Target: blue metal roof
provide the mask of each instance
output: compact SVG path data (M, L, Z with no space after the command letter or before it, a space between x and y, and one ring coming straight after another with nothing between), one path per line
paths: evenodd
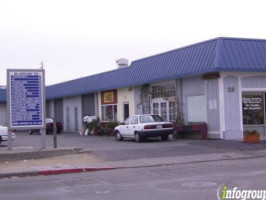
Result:
M179 77L211 72L214 67L214 62L216 53L217 39L212 40L192 45L182 48L160 54L134 61L131 63L130 67L115 70L87 77L46 87L46 93L47 99L52 99L89 93L113 89L126 87L167 80Z
M145 83L155 82L160 81L181 77L209 72L215 67L215 63L216 49L217 40L212 40L200 43L186 47L171 51L161 54L146 58L133 62L131 66L131 77L132 85L139 85Z
M231 38L218 38L209 40L170 51L149 57L133 61L129 67L114 70L86 77L46 87L46 99L53 99L102 91L113 89L139 85L167 80L212 72L231 71L258 72L262 71L266 72L266 40ZM0 102L1 100L1 92L0 94Z
M47 92L46 94L48 99L59 98L67 96L79 95L93 92L132 86L161 81L168 80L176 78L202 74L210 72L229 71L245 71L249 72L266 71L266 40L232 38L231 38L217 38L188 46L160 54L138 60L132 62L130 67L111 71L75 80L54 85L47 87Z
M218 57L217 62L215 69L219 71L236 71L257 72L266 71L266 40L246 39L225 38L221 38L218 47L219 47L217 53Z
M6 90L4 89L0 89L0 103L5 103L6 101Z

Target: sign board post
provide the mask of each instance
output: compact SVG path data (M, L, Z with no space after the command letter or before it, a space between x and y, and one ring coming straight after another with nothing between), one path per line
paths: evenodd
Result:
M12 132L9 128L8 131L8 150L12 150Z
M57 148L57 123L55 118L53 118L53 138L54 148Z
M46 129L42 129L40 130L41 136L41 149L46 149Z
M11 130L21 130L40 129L42 135L41 140L41 148L44 149L46 148L45 136L45 130L46 126L45 121L45 73L43 69L8 69L7 72L7 119L9 132L11 133ZM11 135L8 139L10 144L8 148L10 151L12 148L12 140Z

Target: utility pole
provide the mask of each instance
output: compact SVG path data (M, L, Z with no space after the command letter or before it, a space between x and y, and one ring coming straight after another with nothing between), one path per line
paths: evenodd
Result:
M41 67L39 68L44 69L44 66L43 61L40 63Z

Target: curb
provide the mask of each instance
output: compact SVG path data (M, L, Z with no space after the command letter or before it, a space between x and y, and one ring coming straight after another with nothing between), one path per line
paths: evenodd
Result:
M163 161L159 160L151 162L148 160L143 160L141 159L137 160L136 159L134 163L127 164L119 163L115 165L116 169L126 169L135 168L156 167L163 166L178 165L191 164L202 163L211 162L228 161L241 160L250 159L265 158L266 156L266 150L262 150L264 151L259 153L260 154L255 154L245 155L240 152L237 152L225 154L215 154L203 157L202 157L198 159L189 158L189 156L183 156L183 159L173 160L166 162L168 161Z
M30 171L26 172L16 172L12 173L0 174L0 179L10 178L15 177L19 177L34 176L38 176L38 172L36 171Z
M201 160L193 161L175 162L164 163L152 164L147 164L131 166L118 166L114 169L125 169L142 168L156 167L165 166L178 165L193 164L200 163L213 162L226 161L243 160L248 159L265 158L266 156L262 155L263 156L247 157L243 157L231 158L215 159L211 159Z
M118 169L114 167L101 167L99 168L72 168L68 169L50 170L33 171L23 172L17 172L4 174L0 174L0 179L16 177L37 176L42 175L44 176L53 175L67 174L72 173L92 172L99 171L104 171Z
M88 153L92 151L84 151L83 148L79 147L73 147L75 148L71 148L53 149L49 149L32 151L18 152L14 152L0 153L0 162L14 161L21 160L36 159L43 158L60 156L67 155L82 153Z
M89 172L100 171L113 170L117 168L111 167L102 167L100 168L75 168L67 169L51 170L46 170L40 171L39 170L38 175L54 175L59 174L74 173Z

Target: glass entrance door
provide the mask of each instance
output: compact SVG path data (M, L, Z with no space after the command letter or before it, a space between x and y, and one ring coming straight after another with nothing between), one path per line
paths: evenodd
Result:
M153 114L155 114L160 116L164 119L162 120L169 121L168 117L167 106L167 102L156 102L152 104L153 106L153 110L152 108Z
M265 138L266 123L265 114L265 96L266 94L263 92L243 92L242 97L243 118L243 123L244 131L247 130L257 130L260 134L262 138Z
M168 101L161 99L152 101L152 113L160 116L166 121L175 122L176 118L175 111L175 102L173 101Z

